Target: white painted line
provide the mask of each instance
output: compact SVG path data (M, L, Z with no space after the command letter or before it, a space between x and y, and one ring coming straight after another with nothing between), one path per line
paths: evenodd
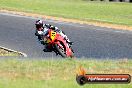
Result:
M23 53L24 52L19 52L8 48L0 46L0 48L6 50L10 52L14 52L19 54L23 56L23 57L27 57L27 54Z

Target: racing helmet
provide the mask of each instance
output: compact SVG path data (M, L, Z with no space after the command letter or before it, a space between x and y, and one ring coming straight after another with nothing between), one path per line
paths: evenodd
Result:
M43 28L43 21L41 20L37 20L35 24L37 29L41 28L42 26Z

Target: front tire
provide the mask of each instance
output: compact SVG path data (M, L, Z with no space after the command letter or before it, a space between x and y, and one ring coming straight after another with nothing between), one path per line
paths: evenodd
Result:
M55 48L62 57L65 58L67 57L65 52L65 48L63 44L59 43L63 46L63 49L58 46L60 45L56 44L55 43Z

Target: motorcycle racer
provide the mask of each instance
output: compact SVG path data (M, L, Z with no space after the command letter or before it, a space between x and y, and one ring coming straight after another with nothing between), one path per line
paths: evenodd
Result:
M41 20L37 20L35 24L36 28L36 30L35 35L38 36L38 40L42 43L41 44L45 45L45 49L42 51L46 52L50 52L53 50L48 49L48 46L45 42L43 37L46 36L47 36L49 28L50 29L51 29L60 34L67 42L68 43L71 45L72 45L72 43L68 38L63 31L58 29L58 27L53 26L49 24L43 24L45 23Z

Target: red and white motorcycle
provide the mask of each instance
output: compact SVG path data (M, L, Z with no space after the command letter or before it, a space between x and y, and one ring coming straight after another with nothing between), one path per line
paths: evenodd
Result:
M48 36L44 37L44 41L48 44L48 49L49 49L55 52L57 56L58 54L65 58L69 57L73 58L74 57L74 53L72 47L71 49L71 45L69 45L63 37L58 33L51 29L50 29L48 33Z

